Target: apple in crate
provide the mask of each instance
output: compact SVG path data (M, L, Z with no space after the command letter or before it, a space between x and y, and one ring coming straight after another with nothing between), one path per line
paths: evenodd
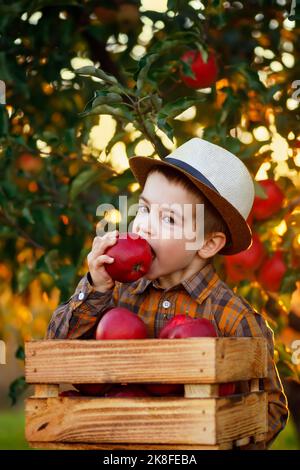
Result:
M120 307L115 307L104 314L98 324L95 336L96 340L137 339L144 339L148 337L148 333L147 328L142 319L128 309ZM82 395L93 396L102 396L111 389L112 384L72 384L76 389L80 391Z
M159 339L176 339L194 337L218 337L217 333L212 323L208 320L204 318L192 318L188 316L180 314L171 319L162 329L159 334ZM234 393L236 388L234 383L230 382L228 383L220 384L219 389L219 395L224 396L229 395ZM176 385L172 384L164 384L160 385L156 385L156 393L159 394L159 389L161 389L161 395L165 394L166 386L169 385L172 391L176 391Z

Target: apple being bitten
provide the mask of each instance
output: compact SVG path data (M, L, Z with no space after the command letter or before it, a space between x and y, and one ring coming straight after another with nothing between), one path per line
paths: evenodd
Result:
M115 259L113 263L104 265L106 270L113 280L125 283L134 282L146 274L150 268L154 255L150 245L147 240L134 233L121 233L118 238L116 244L108 248L105 252L105 254Z

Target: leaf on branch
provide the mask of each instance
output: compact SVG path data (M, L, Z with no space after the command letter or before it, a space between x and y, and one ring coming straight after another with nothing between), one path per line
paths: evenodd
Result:
M80 193L86 190L92 184L97 181L101 173L101 171L94 168L90 168L90 169L85 170L78 175L76 176L71 185L70 191L69 193L71 201L74 201Z
M184 75L193 79L197 78L196 77L191 67L191 63L186 62L188 61L183 61L181 60L179 61L182 66L182 70Z
M263 187L255 180L254 181L255 196L256 196L262 199L267 199L268 196L267 195Z
M157 54L150 53L140 59L137 73L135 74L137 87L137 91L139 92L141 91L148 74L150 67L159 56L159 54L155 53Z
M205 101L205 97L197 98L192 98L184 97L178 99L174 102L168 103L161 108L161 110L158 115L158 118L167 119L173 118L175 117L190 107L197 104L198 103Z
M10 384L9 391L9 398L10 398L12 402L12 406L15 405L20 397L28 387L29 385L26 383L24 375L15 380Z
M157 120L157 124L160 129L168 136L171 141L173 141L174 135L174 131L171 125L167 123L165 119L164 118L160 118Z
M96 106L89 111L87 112L79 113L79 116L84 117L92 115L96 115L107 114L111 115L117 118L120 118L129 122L132 122L134 118L133 114L128 111L125 107L120 107L122 106L115 107L104 104Z
M123 99L121 95L114 92L113 93L106 90L104 91L97 91L97 95L95 99L93 100L92 104L92 108L94 108L99 105L103 104L107 104L122 103Z
M95 66L85 66L78 69L75 69L74 72L79 75L83 75L98 78L109 84L114 85L118 84L118 81L114 76L106 74L102 69L94 67Z
M17 275L17 289L19 294L23 292L34 278L34 274L33 271L28 268L28 266L24 265L20 267L20 268Z
M24 348L23 346L19 346L15 354L15 356L16 358L24 361L25 359L25 355Z

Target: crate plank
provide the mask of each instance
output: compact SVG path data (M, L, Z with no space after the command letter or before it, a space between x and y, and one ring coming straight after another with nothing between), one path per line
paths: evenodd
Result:
M35 398L29 398L26 402L26 439L30 442L49 442L92 443L166 444L195 445L228 445L235 440L266 432L266 420L259 417L260 413L265 416L266 397L264 392L257 392L246 395L218 398L88 398L83 397Z
M216 411L216 424L217 442L220 443L228 441L239 441L241 446L245 438L253 437L256 442L263 440L262 437L267 432L268 426L267 403L267 393L263 392L254 392L247 394L233 395L230 399L230 403L226 400L222 399L217 400ZM230 427L229 423L233 424Z
M189 338L177 340L160 339L99 341L93 340L55 340L27 342L25 346L26 357L25 362L25 374L27 383L128 383L180 383L187 384L227 382L263 377L267 375L267 346L264 338Z
M76 443L44 442L29 442L29 446L34 449L51 450L228 450L233 447L230 445L223 445L221 446L217 445L213 446L191 445L151 445L145 444L141 445L125 444L94 444Z

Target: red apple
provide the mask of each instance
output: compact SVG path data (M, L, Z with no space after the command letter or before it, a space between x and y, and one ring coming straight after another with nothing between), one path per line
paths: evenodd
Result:
M236 390L236 386L234 382L229 382L227 383L223 383L219 385L219 396L225 396L234 394Z
M150 268L153 257L151 247L147 240L134 233L126 233L128 234L121 233L115 245L107 249L105 253L109 256L114 258L114 263L104 265L106 270L113 280L126 283L135 281L145 275Z
M145 386L146 390L150 392L152 394L157 396L174 395L178 396L179 395L184 395L184 386L181 384L145 384Z
M265 251L264 246L259 237L257 233L253 233L253 238L252 245L247 249L241 252L234 255L225 256L225 264L227 273L231 280L237 282L241 280L253 277L254 271L259 268L265 256Z
M260 270L258 274L258 281L266 291L267 290L274 292L279 292L282 280L287 270L282 251L278 250L269 258L265 261Z
M111 384L73 384L74 387L79 391L81 395L86 396L103 396L107 390L111 388Z
M190 65L191 69L194 74L195 78L190 77L184 74L182 68L180 73L182 80L188 87L197 89L211 87L216 81L218 73L218 68L216 62L215 55L212 51L208 56L207 62L204 62L202 57L201 52L194 50L189 50L182 55L181 60L182 61Z
M75 390L66 390L68 391L63 391L59 393L59 396L62 397L68 397L77 396L81 396L80 392Z
M268 218L272 216L280 210L282 206L284 198L284 194L278 185L274 180L267 179L258 182L264 190L268 198L264 199L256 196L254 200L253 209L252 207L253 217L257 220L263 220Z
M105 397L149 397L149 393L141 386L132 384L133 385L115 385L110 391L105 394Z
M33 155L29 153L23 153L18 157L17 162L17 168L19 168L26 172L31 173L39 173L41 170L43 166L43 162L41 157Z
M180 315L176 315L166 323L166 324L161 330L159 334L159 338L161 339L169 337L168 336L169 331L173 329L175 326L186 323L190 320L194 320L192 318L188 316L183 314L178 314Z
M136 314L125 308L119 307L115 307L104 314L98 324L96 332L96 339L99 340L126 339L144 339L148 337L147 327L141 318Z
M189 320L185 323L180 324L169 330L166 337L168 339L175 339L193 337L217 337L217 334L213 325L211 322L204 318L196 318Z

